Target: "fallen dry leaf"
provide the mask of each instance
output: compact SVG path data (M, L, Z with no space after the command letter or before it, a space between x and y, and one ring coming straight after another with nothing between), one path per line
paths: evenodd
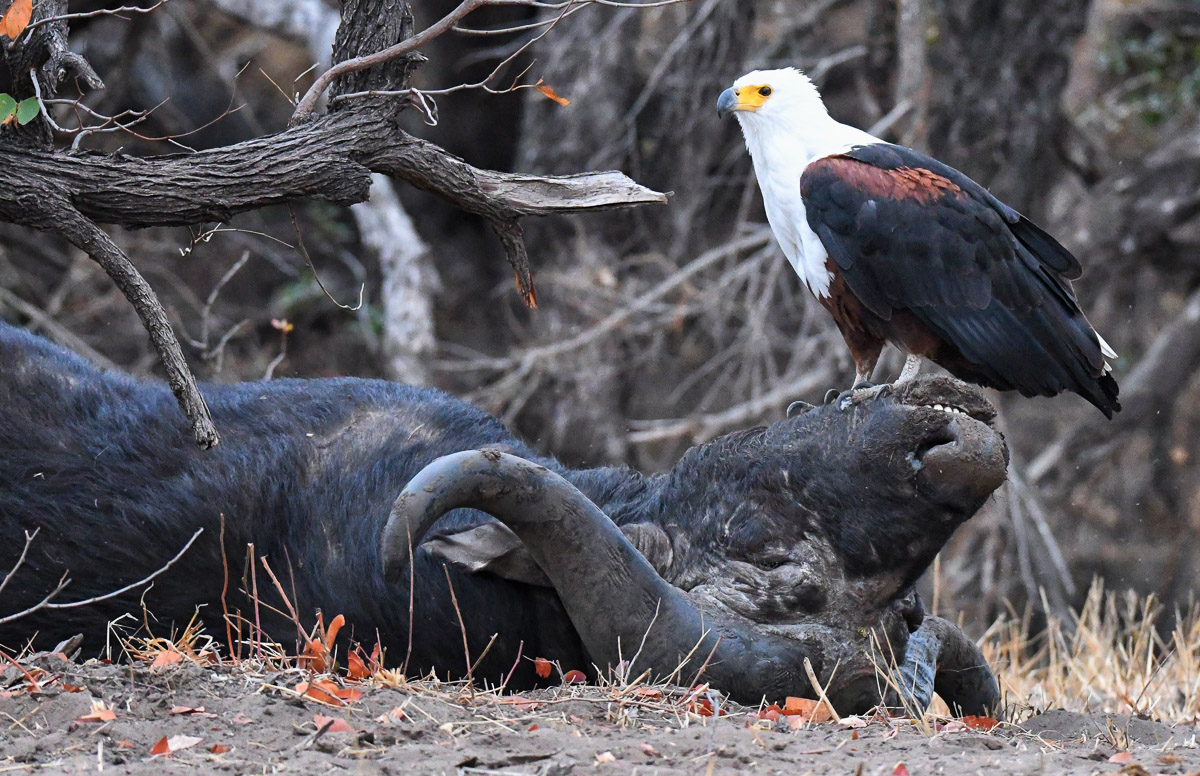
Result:
M1118 752L1108 758L1108 762L1120 764L1124 764L1132 762L1133 758L1130 752Z
M75 719L76 722L106 722L116 719L115 711L109 708L96 708L96 709Z
M996 719L985 716L978 716L968 715L963 717L961 721L969 728L980 730L989 731L996 727L1000 723Z
M597 763L611 763L616 761L616 758L610 750L597 754L595 759Z
M301 682L293 689L302 695L327 704L339 706L355 702L362 698L363 692L352 688L344 688L329 680L316 679L310 682Z
M183 658L182 654L173 649L167 649L157 654L151 665L151 670L160 670L172 665L180 663Z
M194 715L217 716L205 714L205 706L194 707L179 706L173 706L168 713L171 715Z
M650 743L642 743L639 747L643 754L650 757L660 757L661 755Z
M246 725L247 724L253 724L254 720L244 715L244 714L240 712L234 716L231 721L234 724Z
M397 706L375 718L375 721L385 724L391 724L407 720L408 716L402 708Z
M581 684L586 682L586 676L581 670L573 669L566 672L563 677L563 682L567 684Z
M231 751L231 747L227 745L219 744L214 744L209 748L209 752L213 754L223 754Z
M354 731L344 719L329 717L317 714L313 718L314 722L318 730L325 730L330 733L349 733Z
M177 751L194 746L203 740L199 737L184 735L176 735L169 738L165 736L154 745L151 750L151 755L157 755L168 756Z
M903 761L901 761L894 767L893 772L893 776L911 776L909 770Z
M370 655L365 654L361 645L356 643L347 657L347 674L351 679L364 680L378 673L382 667L380 663L381 647L377 641Z
M832 715L827 705L822 702L793 696L786 697L784 708L782 714L789 716L799 716L802 720L818 723L830 720Z
M550 661L544 658L538 657L534 659L535 674L542 678L549 678L552 672L552 665Z
M520 696L508 696L496 699L495 703L499 705L510 705L520 711L530 711L535 710L541 707L543 703Z
M783 709L776 704L772 704L759 711L758 715L759 719L763 719L772 722L777 722L783 715Z

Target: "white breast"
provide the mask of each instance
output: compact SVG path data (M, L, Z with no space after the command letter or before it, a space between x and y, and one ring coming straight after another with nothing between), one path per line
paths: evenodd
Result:
M813 294L820 298L828 297L832 276L826 267L828 253L818 237L808 224L805 210L800 194L800 177L803 170L790 170L782 176L777 169L763 170L756 157L755 168L760 187L763 191L766 213L773 232L784 254L795 271Z
M768 220L784 254L810 291L819 298L828 298L832 274L826 267L828 252L808 223L800 191L800 178L809 163L823 157L844 152L856 145L879 141L866 133L823 117L825 121L808 123L809 132L819 127L822 131L807 136L785 131L779 131L754 117L739 115L763 198Z

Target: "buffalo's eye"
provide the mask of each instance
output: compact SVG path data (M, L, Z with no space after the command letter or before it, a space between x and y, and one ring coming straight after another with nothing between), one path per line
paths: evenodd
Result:
M764 570L774 570L779 568L788 563L789 559L781 556L768 556L768 557L756 559L753 564Z
M759 90L759 94L764 97L770 96L772 92L772 88L769 86L762 86Z

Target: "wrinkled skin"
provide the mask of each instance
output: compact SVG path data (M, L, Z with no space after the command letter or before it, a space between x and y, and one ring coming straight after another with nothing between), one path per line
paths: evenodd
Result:
M359 640L381 639L393 664L458 676L467 663L449 592L452 586L466 623L469 648L474 657L498 634L475 675L495 680L509 673L518 654L548 656L568 667L604 666L608 648L581 636L598 611L590 591L548 587L544 568L555 547L536 547L536 533L522 541L482 512L459 509L440 519L417 549L415 562L388 581L378 548L394 499L423 468L451 452L489 447L557 471L621 527L625 546L639 550L666 584L721 622L730 642L784 638L811 647L814 668L825 683L837 664L839 707L856 708L879 696L866 686L869 663L861 656L872 628L902 656L905 641L922 616L909 587L952 533L1004 478L1004 442L983 423L917 405L937 401L956 404L985 419L991 411L978 395L948 380L924 379L902 396L884 396L855 407L824 406L761 430L728 435L688 452L670 472L650 478L623 468L572 470L536 454L490 417L444 394L369 379L287 380L203 388L225 443L210 451L197 450L167 386L100 371L68 352L0 323L0 573L16 565L26 531L41 530L0 601L0 616L36 604L67 571L73 581L58 601L86 599L129 584L161 568L199 527L205 533L147 593L142 587L95 605L37 613L0 627L0 644L14 650L35 632L42 647L79 632L98 650L108 621L146 605L158 635L183 625L197 610L211 635L223 637L221 515L229 577L228 608L250 612L241 570L248 543L279 573L306 628L315 610L344 614ZM741 696L812 693L803 675L776 676L765 662L731 676ZM259 614L266 634L285 643L295 638L295 624L265 608ZM621 611L619 597L605 602L630 633L645 633L654 612ZM536 683L528 661L518 662L510 687ZM259 593L272 607L282 605L259 568ZM416 579L410 630L408 579Z
M920 404L952 401L970 413L989 420L991 408L969 389L947 380L926 379L893 395L843 407L828 406L771 427L733 435L689 452L671 473L640 481L632 491L596 502L573 508L605 509L666 582L686 591L687 605L712 618L717 630L736 644L757 640L758 662L776 667L766 671L734 650L720 659L736 667L722 687L750 699L773 692L812 693L802 672L785 653L809 658L824 685L836 671L835 703L852 710L872 706L880 699L870 652L873 643L900 657L910 632L922 619L910 587L955 528L1004 480L1005 446L988 426L964 413L949 414ZM446 510L467 505L486 510L515 528L527 544L546 543L562 550L588 529L586 521L564 528L528 514L572 509L542 501L542 492L560 487L498 462L485 450L481 457L450 456L429 467L399 498L384 539L385 570L399 577L409 537L417 541ZM660 616L655 584L608 590L608 577L585 566L530 548L554 584L563 597L594 663L617 662L604 644L637 641L641 630L597 629L593 623L620 623L630 609L645 608L641 627ZM660 655L642 645L650 663L665 674L697 643L686 611L671 621L679 639L659 638ZM587 614L581 623L569 599L572 579L590 593L573 606ZM604 540L597 534L576 550L581 557ZM567 476L586 494L591 479Z

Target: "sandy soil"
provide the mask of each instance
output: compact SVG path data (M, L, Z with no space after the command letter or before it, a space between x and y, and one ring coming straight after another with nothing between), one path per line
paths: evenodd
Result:
M500 696L427 681L391 688L377 679L355 686L363 695L339 708L297 695L294 688L307 677L296 671L252 675L245 670L183 664L153 669L147 664L72 663L54 655L0 670L0 773L246 773L541 774L593 773L684 774L728 773L899 774L1183 774L1200 772L1195 728L1122 716L1089 715L1052 711L986 733L949 720L852 720L814 724L760 719L756 710L733 707L719 718L690 713L674 693L642 688L618 697L612 688L570 686L517 696ZM165 739L175 747L168 755L151 754ZM33 692L26 671L38 682Z

